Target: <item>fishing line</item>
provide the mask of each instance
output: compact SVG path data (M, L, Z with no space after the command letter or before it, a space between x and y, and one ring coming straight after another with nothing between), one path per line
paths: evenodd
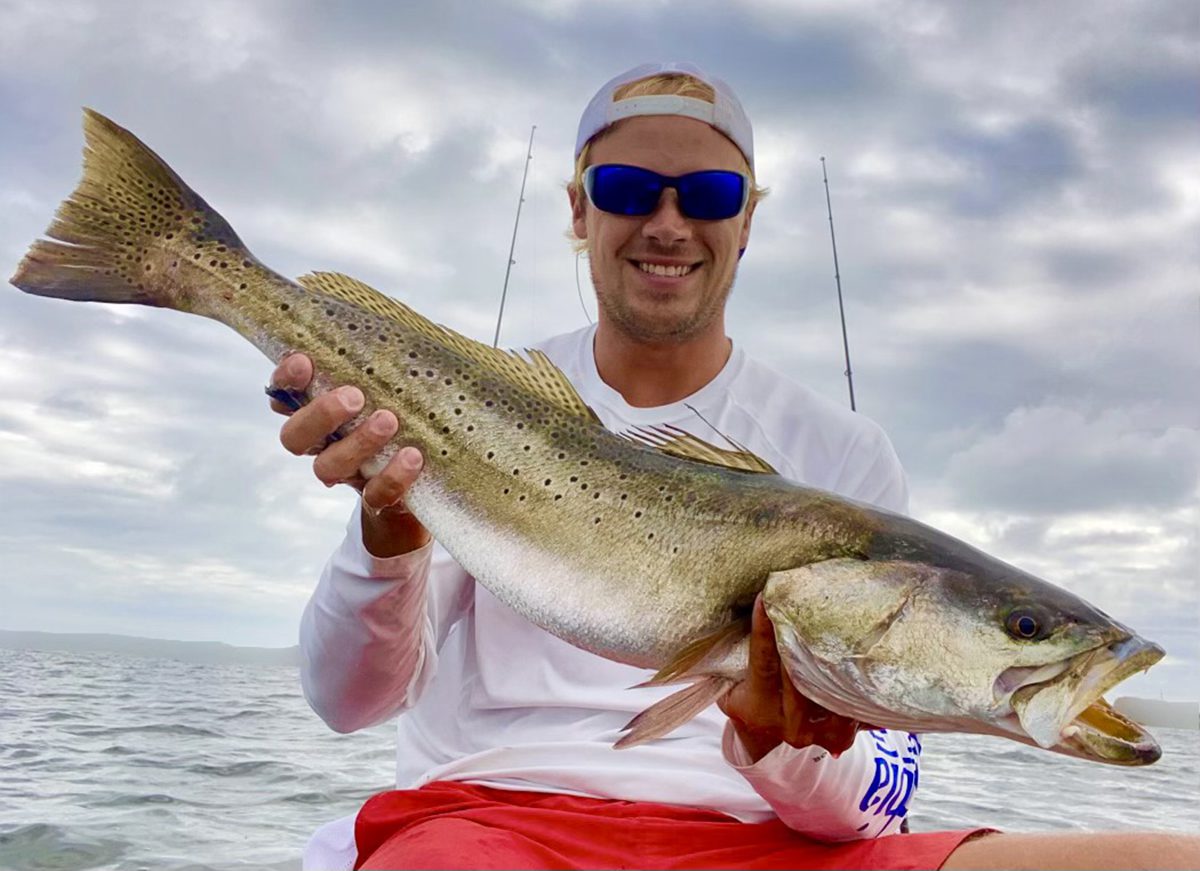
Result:
M699 410L690 404L685 403L685 407L694 413L702 421L735 449L744 453L751 453L751 451L745 446L725 434L713 424L704 417Z
M583 311L583 317L588 319L588 324L592 323L592 317L588 312L588 307L583 304L583 289L580 285L580 255L583 251L575 251L575 292L580 300L580 307Z

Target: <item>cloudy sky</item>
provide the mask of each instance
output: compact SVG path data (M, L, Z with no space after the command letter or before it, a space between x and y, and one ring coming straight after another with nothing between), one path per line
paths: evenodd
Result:
M0 2L0 265L10 272L79 176L80 106L92 106L142 137L227 218L257 255L284 275L335 269L357 276L470 336L491 340L531 125L537 125L502 340L517 347L580 325L595 311L586 272L566 243L566 181L579 111L603 80L643 60L694 60L734 85L754 122L760 182L769 186L730 306L730 333L754 354L838 401L847 400L820 159L828 158L859 410L885 426L910 474L915 515L1086 597L1168 648L1171 657L1126 686L1142 694L1195 699L1200 692L1200 461L1198 245L1200 234L1200 13L1193 2L1070 2L609 2L414 3L214 2ZM278 423L261 394L271 366L250 346L218 324L170 312L33 299L10 288L0 301L0 628L110 632L260 645L294 644L299 612L354 502L348 490L328 491L277 444Z

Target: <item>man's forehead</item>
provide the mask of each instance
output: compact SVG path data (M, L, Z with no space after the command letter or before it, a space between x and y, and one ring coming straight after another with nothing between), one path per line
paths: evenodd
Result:
M650 115L629 118L618 121L594 139L591 145L589 164L623 162L674 174L702 169L730 169L746 172L748 165L740 150L728 137L705 122L686 117ZM658 165L651 165L643 161L652 161Z

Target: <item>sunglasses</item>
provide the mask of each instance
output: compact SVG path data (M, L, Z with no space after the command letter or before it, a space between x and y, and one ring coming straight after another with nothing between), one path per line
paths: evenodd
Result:
M700 220L723 220L737 216L747 204L750 193L750 179L742 173L724 170L699 171L675 177L665 176L643 168L617 164L590 165L583 173L583 186L589 200L602 211L625 216L647 216L656 209L663 191L669 187L677 191L679 209L685 217Z

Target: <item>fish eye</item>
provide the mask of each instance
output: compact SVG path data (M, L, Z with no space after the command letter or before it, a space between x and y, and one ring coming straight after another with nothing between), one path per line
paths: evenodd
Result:
M1018 640L1040 640L1046 637L1048 633L1044 631L1043 623L1036 614L1029 610L1023 609L1014 609L1006 618L1005 628L1010 636Z

